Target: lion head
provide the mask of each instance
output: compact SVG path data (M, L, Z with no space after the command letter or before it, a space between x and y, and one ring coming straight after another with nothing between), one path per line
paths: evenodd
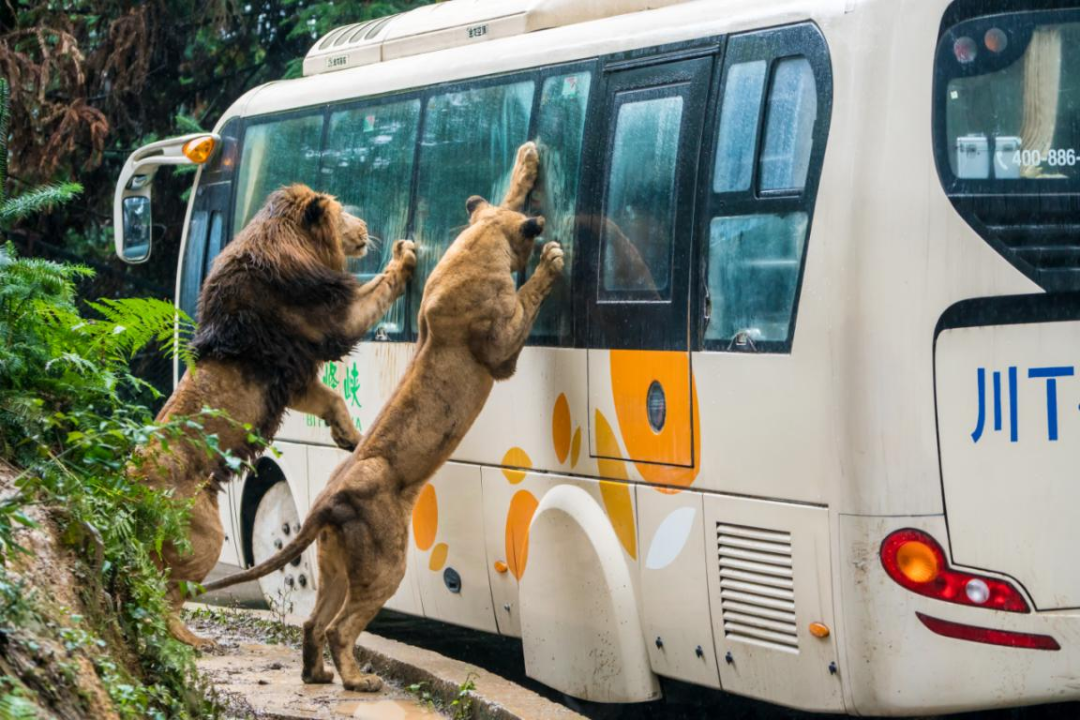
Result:
M366 221L344 210L335 197L315 191L303 184L293 184L278 189L269 196L264 206L249 225L265 229L267 225L282 224L282 232L276 234L275 239L303 243L307 245L304 249L318 257L327 266L336 270L344 270L347 257L362 258L367 254L370 242Z
M466 203L466 209L470 216L470 226L483 222L498 226L509 243L512 256L512 271L517 272L525 269L535 246L535 239L542 234L546 220L541 216L529 217L519 212L491 204L481 196L471 196Z

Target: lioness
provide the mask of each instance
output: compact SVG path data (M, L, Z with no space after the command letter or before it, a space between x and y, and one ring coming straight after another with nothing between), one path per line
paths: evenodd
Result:
M336 199L297 184L272 192L263 208L219 256L201 291L199 301L200 326L192 342L198 357L195 371L186 373L158 416L158 423L176 416L196 416L205 406L225 411L227 417L207 418L203 430L217 435L221 448L245 460L259 452L243 426L250 425L265 439L274 437L287 407L319 416L330 425L334 441L351 450L360 440L343 399L318 380L320 365L344 357L402 293L417 259L411 242L400 241L393 247L393 257L383 273L362 286L345 270L346 256L363 257L369 241L365 221L344 212ZM153 488L172 489L176 498L195 499L190 518L190 553L180 554L172 544L164 547L162 562L170 571L170 596L177 610L184 601L179 582L201 583L218 560L225 538L218 511L218 492L233 473L223 462L209 458L201 447L181 441L165 447L156 439L143 448L141 472ZM169 619L170 630L177 639L192 645L210 644L192 633L174 612Z
M345 689L375 692L382 686L378 676L361 673L352 651L360 633L397 588L405 572L409 520L416 499L424 484L450 456L484 405L495 380L511 377L541 303L563 270L563 253L556 241L545 244L536 272L516 291L514 273L524 269L544 225L543 217L529 218L519 212L537 176L538 154L533 142L520 147L509 190L501 206L495 208L478 196L468 199L469 227L455 240L428 279L419 311L419 335L416 350L403 378L352 456L335 469L326 488L316 499L302 529L290 544L269 560L249 570L206 586L214 589L253 579L285 566L318 537L319 587L315 610L304 626L303 680L308 683L329 683L334 676L323 665L322 648L327 639Z

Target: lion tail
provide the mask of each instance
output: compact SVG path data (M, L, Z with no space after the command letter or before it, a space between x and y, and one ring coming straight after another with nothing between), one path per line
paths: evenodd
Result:
M317 539L319 533L325 525L325 519L328 513L316 511L311 513L299 532L290 543L285 546L274 555L261 563L241 572L204 585L203 592L208 592L232 586L241 583L255 580L280 569L300 556L303 551Z

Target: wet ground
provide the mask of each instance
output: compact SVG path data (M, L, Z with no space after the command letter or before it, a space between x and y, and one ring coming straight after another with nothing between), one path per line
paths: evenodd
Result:
M429 650L454 659L477 665L595 720L700 720L704 718L722 718L726 720L839 720L849 716L832 716L797 712L662 678L663 699L652 703L618 706L582 702L566 696L526 677L521 641L383 610L368 629L371 633ZM1065 704L944 716L939 716L933 720L1080 720L1080 703ZM218 602L227 604L239 602L250 607L262 606L256 584L231 589L234 595Z
M188 614L187 621L198 634L213 638L218 644L216 648L202 653L198 661L199 668L213 683L234 716L261 719L334 720L344 718L356 718L362 720L440 720L445 717L428 703L424 703L399 685L387 681L379 693L357 693L344 690L339 683L324 685L305 685L300 681L301 665L298 630L277 623L257 620L238 613L228 614L226 620L204 613Z

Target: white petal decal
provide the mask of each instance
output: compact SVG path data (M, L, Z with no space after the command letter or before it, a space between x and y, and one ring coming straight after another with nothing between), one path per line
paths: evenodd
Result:
M695 517L696 509L692 507L685 507L674 511L661 522L655 534L648 552L646 563L646 569L656 570L664 568L673 562L678 556L689 538Z

